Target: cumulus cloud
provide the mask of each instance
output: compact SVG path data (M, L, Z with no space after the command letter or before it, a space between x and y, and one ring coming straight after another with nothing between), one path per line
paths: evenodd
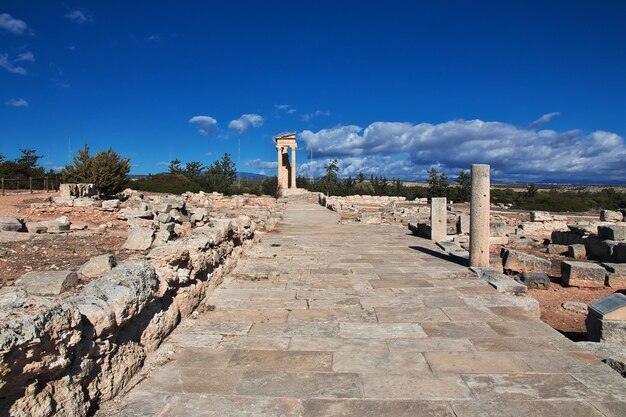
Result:
M4 30L9 33L16 35L21 35L29 32L27 24L23 20L17 19L6 13L2 13L0 16L0 29Z
M386 170L388 176L401 176L405 178L415 178L423 176L422 167L437 166L454 173L461 169L468 169L472 163L486 163L491 165L494 178L504 179L539 180L548 178L563 181L595 180L599 182L608 181L622 181L626 176L626 146L623 138L612 132L600 131L584 134L577 130L565 131L523 129L507 123L476 120L455 120L439 124L395 122L374 122L364 129L356 125L339 126L314 132L306 130L299 134L300 140L319 158L338 158L351 164L353 157L375 157L392 156L394 161L404 163L399 165L376 165ZM407 167L406 163L412 169L406 177Z
M292 105L286 104L279 104L274 106L277 112L289 114L290 115L295 113L297 111L296 110Z
M93 15L89 11L85 10L80 10L71 10L67 13L66 13L64 17L71 21L75 23L82 24L93 22Z
M529 128L535 128L544 124L548 122L554 118L555 117L560 115L560 113L558 112L552 112L543 115L539 118L531 123L530 122Z
M29 103L28 104L27 100L20 98L16 99L11 99L5 102L5 104L11 107L28 107Z
M231 120L228 127L231 129L236 130L240 133L247 131L251 126L256 128L262 126L264 121L263 117L257 114L242 114L239 119Z
M211 116L198 115L193 117L189 119L189 122L197 127L200 134L206 136L213 132L217 127L217 120Z
M251 167L263 169L277 169L278 164L277 161L263 161L260 159L256 159L252 160L248 160L245 164Z
M19 63L26 62L35 62L34 56L31 52L27 51L23 53L20 53L17 58L11 59L9 58L8 54L4 54L0 53L0 66L9 72L21 75L25 75L28 73L27 69Z
M302 120L307 122L310 121L315 118L321 117L325 117L330 116L330 112L328 111L316 110L314 112L302 115Z

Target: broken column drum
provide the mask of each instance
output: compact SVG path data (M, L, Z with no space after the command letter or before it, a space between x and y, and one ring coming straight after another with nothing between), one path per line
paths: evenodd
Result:
M490 166L485 164L473 164L471 167L471 197L470 238L470 266L485 268L489 266L489 249L490 219Z
M292 189L296 189L296 152L297 146L295 133L291 133L289 134L281 135L274 138L276 145L278 159L277 176L279 193L283 193L285 190ZM291 161L290 163L288 149L291 149Z

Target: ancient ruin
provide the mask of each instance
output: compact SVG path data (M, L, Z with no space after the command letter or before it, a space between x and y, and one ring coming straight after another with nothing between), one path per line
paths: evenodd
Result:
M297 175L296 164L296 152L297 146L295 133L290 133L277 136L274 139L276 146L278 157L277 179L278 181L278 195L284 196L301 194L307 190L301 190L297 188L296 179ZM291 161L289 155L289 151L291 151Z

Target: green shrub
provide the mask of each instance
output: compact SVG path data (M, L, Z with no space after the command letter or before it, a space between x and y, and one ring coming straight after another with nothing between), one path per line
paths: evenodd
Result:
M128 182L128 174L130 170L129 158L122 158L110 148L106 151L101 151L92 157L89 154L89 146L86 144L83 149L78 149L78 155L73 158L73 165L67 164L61 172L64 182L85 183L93 183L99 194L106 196L111 196L124 189Z

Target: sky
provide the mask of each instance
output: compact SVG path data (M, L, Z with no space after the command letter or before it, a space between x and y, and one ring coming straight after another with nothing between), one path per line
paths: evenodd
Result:
M494 181L626 183L626 2L620 1L337 1L119 1L0 0L0 153L9 159L18 157L20 148L37 149L44 167L59 169L86 143L93 153L110 148L131 159L132 175L164 172L170 160L210 162L229 152L241 171L275 175L277 155L272 137L285 131L298 133L298 174L319 177L328 161L337 158L341 176L364 174L422 180L431 165L453 177L473 163L490 163Z

